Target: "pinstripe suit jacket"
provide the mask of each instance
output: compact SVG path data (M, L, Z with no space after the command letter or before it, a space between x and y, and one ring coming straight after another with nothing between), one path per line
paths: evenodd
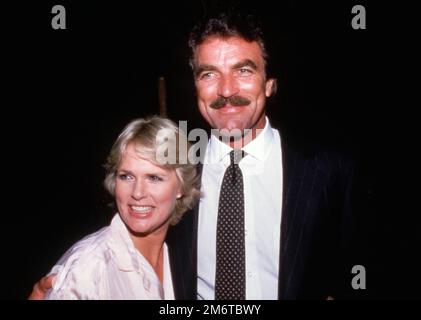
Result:
M349 289L352 276L350 272L349 252L353 225L351 196L353 183L353 169L349 162L333 153L316 149L299 149L285 143L282 138L284 201L282 215L278 292L279 299L324 299L327 295L340 296ZM175 295L176 299L196 299L197 281L197 255L197 238L199 206L186 213L177 226L170 228L167 238L167 243L170 250L170 261L172 269Z

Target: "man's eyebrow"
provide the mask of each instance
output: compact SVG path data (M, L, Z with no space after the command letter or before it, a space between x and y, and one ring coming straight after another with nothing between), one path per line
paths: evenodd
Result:
M259 69L258 68L257 64L251 60L250 59L246 59L237 63L233 66L233 69L239 69L245 67L250 67L255 70Z
M253 61L249 59L245 59L233 65L232 69L239 69L245 67L250 67L255 70L259 69L258 68L257 64ZM206 64L201 64L196 67L194 72L196 77L200 75L200 73L204 72L205 71L216 71L217 69L214 65Z
M215 66L207 64L201 64L195 68L195 76L197 76L204 71L214 71L218 69Z

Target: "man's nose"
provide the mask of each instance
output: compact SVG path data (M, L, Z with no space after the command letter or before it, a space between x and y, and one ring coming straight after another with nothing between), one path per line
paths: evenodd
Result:
M221 77L219 84L218 91L218 96L222 96L227 98L232 96L238 94L239 88L238 90L238 85L236 79L231 75L226 75Z
M145 186L143 182L138 180L133 186L132 193L132 198L136 200L141 200L144 196L145 198L146 190Z

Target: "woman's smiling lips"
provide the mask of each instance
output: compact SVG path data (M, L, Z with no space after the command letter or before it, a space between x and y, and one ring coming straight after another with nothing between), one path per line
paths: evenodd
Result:
M136 215L146 216L147 215L151 212L154 207L149 205L129 205L129 209L130 208L132 213L133 213Z

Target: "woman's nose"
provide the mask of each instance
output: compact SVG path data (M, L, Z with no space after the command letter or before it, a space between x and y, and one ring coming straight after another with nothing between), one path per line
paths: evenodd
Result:
M136 181L136 182L133 187L132 194L132 198L136 200L139 200L145 196L145 191L146 193L145 187L142 182L143 181Z

